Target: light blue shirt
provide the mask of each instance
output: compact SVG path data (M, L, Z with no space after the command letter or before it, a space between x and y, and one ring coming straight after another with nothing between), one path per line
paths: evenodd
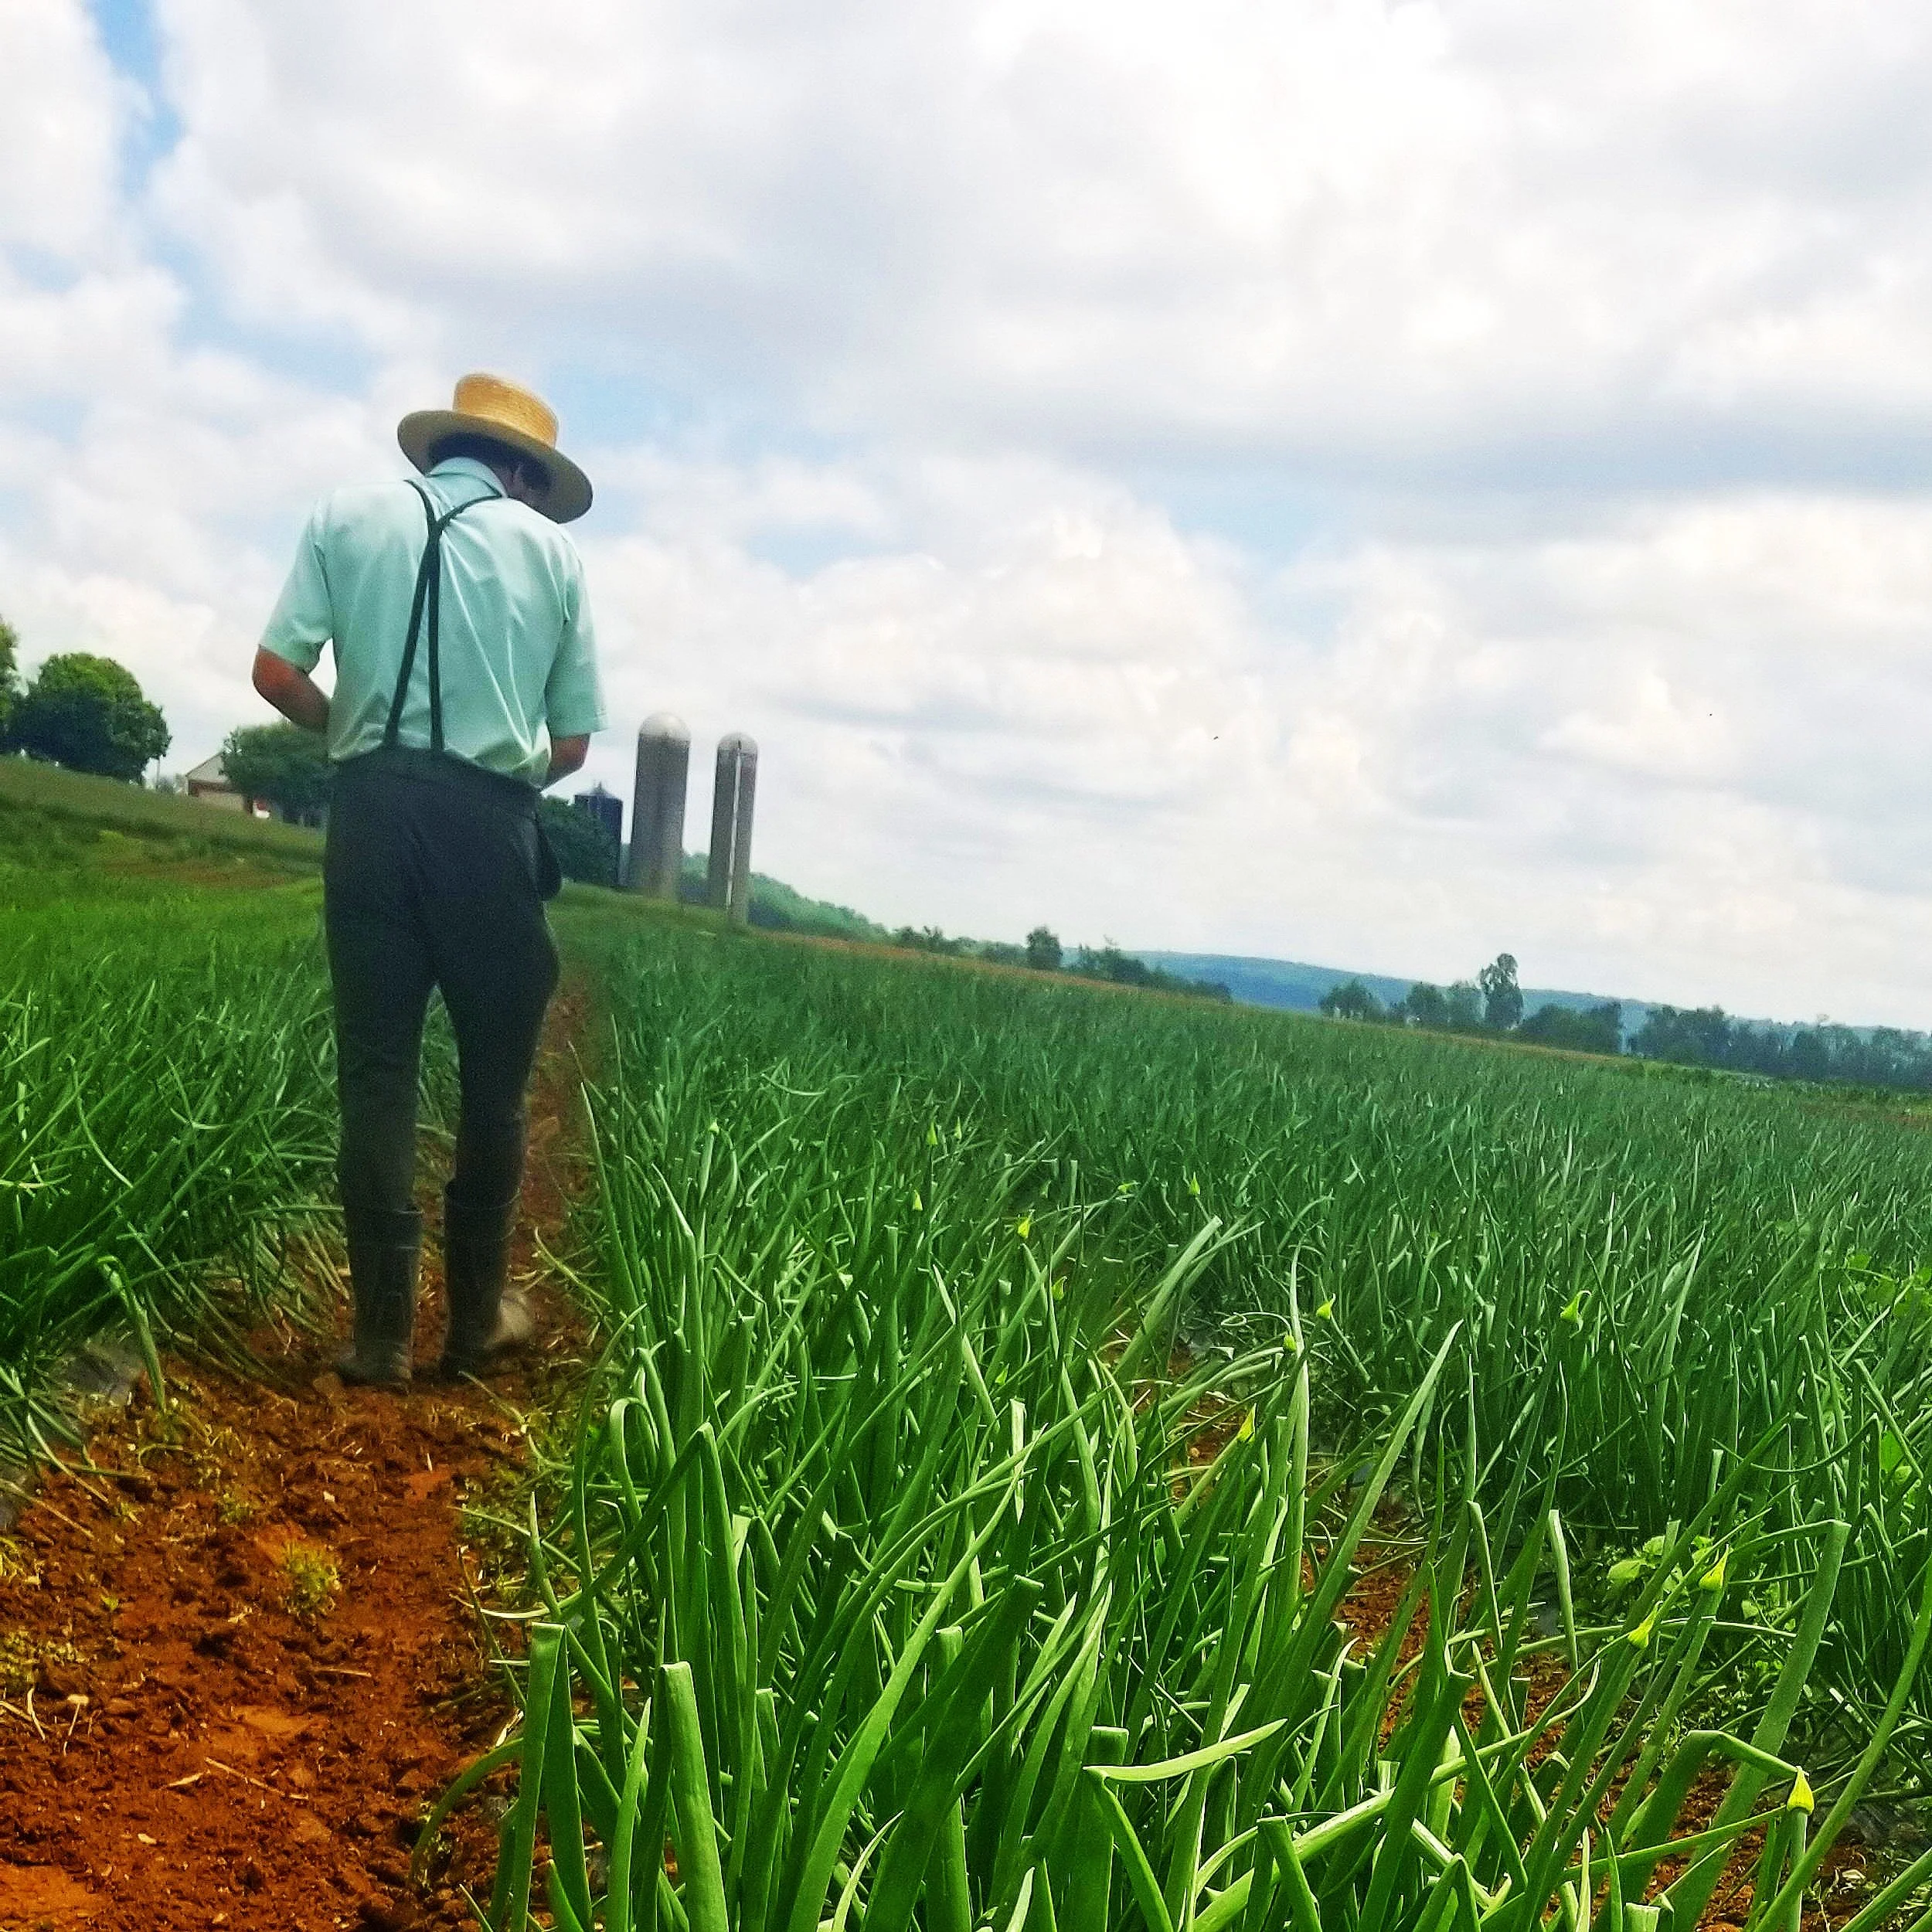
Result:
M489 468L473 458L450 457L422 480L440 512L469 503L443 536L439 652L445 750L485 769L540 786L547 772L552 740L592 733L606 725L581 559L563 529L530 507L505 497ZM428 530L422 500L406 481L340 488L324 498L311 513L293 567L261 641L264 648L307 672L315 669L326 643L333 643L335 671L328 732L328 757L337 763L380 748L402 663L413 592ZM399 728L401 743L427 748L430 735L426 614Z

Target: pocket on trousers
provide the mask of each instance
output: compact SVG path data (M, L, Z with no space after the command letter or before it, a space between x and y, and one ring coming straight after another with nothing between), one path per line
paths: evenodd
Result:
M333 798L325 840L322 872L326 903L342 908L372 910L386 908L396 896L399 883L393 828L369 799L358 793L339 792Z
M563 872L553 847L539 817L532 821L536 851L536 881L539 897L547 903L557 896L563 886Z

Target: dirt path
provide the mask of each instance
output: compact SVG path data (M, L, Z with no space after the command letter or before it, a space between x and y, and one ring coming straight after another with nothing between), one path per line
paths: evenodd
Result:
M166 1413L143 1389L89 1446L98 1474L53 1478L0 1551L0 1932L172 1932L172 1928L325 1929L468 1923L457 1883L486 1881L495 1849L487 1804L468 1814L427 1899L407 1896L403 1881L417 1820L460 1765L494 1738L509 1710L484 1647L472 1594L485 1553L464 1546L461 1511L516 1494L526 1458L519 1418L570 1366L582 1339L567 1308L537 1284L548 1318L537 1354L495 1379L495 1393L426 1389L400 1399L339 1387L312 1342L266 1355L256 1380L171 1361ZM575 1069L566 1047L583 1007L568 991L556 1002L536 1090L517 1278L533 1274L531 1225L555 1236L580 1175L574 1155ZM430 1243L418 1366L433 1360L440 1330L440 1278Z

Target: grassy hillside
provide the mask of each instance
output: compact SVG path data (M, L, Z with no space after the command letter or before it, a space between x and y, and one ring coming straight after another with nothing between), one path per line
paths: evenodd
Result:
M814 936L881 944L890 938L886 929L851 908L812 899L780 880L754 871L751 876L750 924L765 930L797 931ZM680 879L680 898L685 905L700 906L705 904L709 861L704 853L687 853Z
M216 808L190 799L70 771L19 757L0 757L0 862L23 864L131 856L112 841L133 842L155 859L236 858L287 869L313 869L320 865L322 840L318 833Z
M138 893L144 883L179 883L189 873L199 884L263 883L264 875L294 877L319 870L324 845L321 834L19 757L0 757L0 904L18 906L93 892ZM887 939L886 930L851 909L811 899L781 880L753 874L752 923L770 929L875 942ZM702 904L705 871L702 854L686 858L683 893L687 903ZM44 876L51 871L63 875L56 884Z

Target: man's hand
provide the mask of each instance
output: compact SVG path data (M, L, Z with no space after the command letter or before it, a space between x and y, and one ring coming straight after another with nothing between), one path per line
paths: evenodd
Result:
M258 648L251 678L254 690L286 718L301 728L318 733L326 731L329 719L329 699L305 672L269 651Z
M552 742L549 766L543 784L546 787L580 770L587 760L590 742L589 734L555 739Z

